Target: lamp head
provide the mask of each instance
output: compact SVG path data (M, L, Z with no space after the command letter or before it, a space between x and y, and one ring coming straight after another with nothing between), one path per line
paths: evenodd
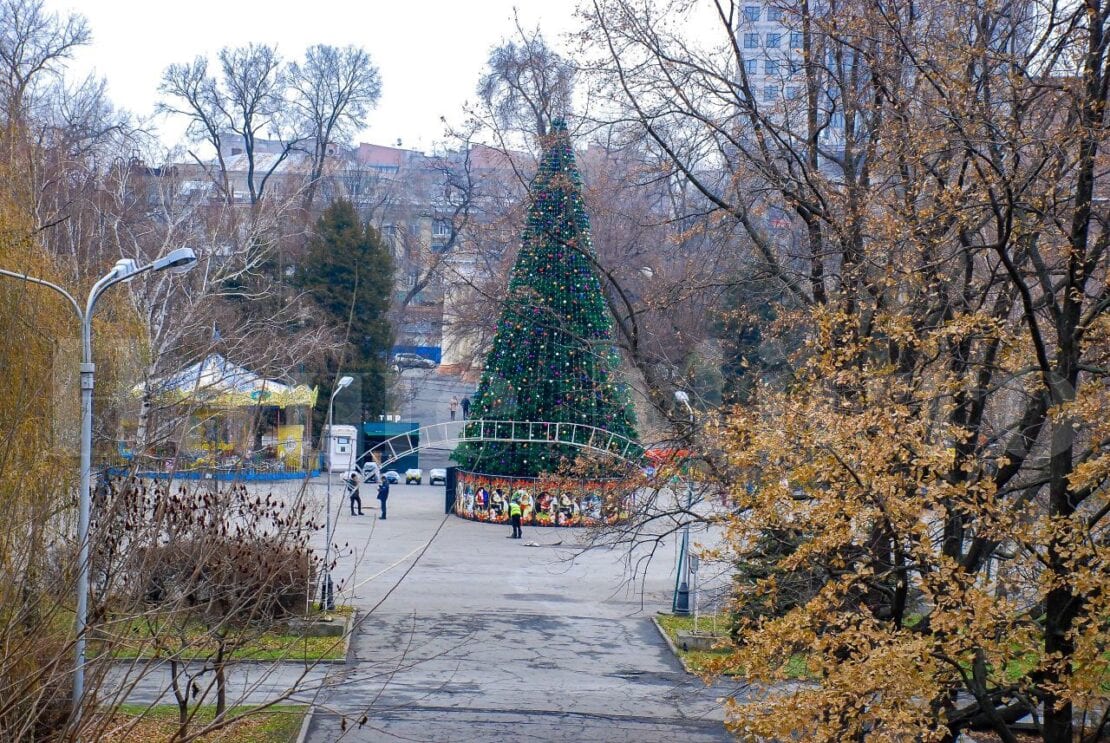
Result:
M173 250L165 256L156 260L152 264L152 270L156 271L169 270L173 273L182 273L186 272L196 265L197 259L195 252L190 248L184 247Z
M348 386L354 381L353 377L344 375L338 380L330 396L332 402L339 392Z
M687 405L689 404L689 396L687 392L683 390L675 390L674 395L676 401L682 404Z
M111 273L116 279L125 279L129 277L137 271L137 264L135 260L127 258L123 258L116 262Z

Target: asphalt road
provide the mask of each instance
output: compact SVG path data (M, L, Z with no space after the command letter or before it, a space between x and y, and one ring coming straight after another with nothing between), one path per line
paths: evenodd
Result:
M449 401L452 396L458 397L460 401L467 396L473 400L477 385L461 381L456 377L439 374L435 369L407 369L402 371L397 390L401 402L399 411L405 421L416 421L422 426L450 420ZM419 455L420 465L426 475L430 468L444 468L449 466L449 450L430 449L421 451ZM461 420L461 409L456 412L457 419Z
M738 690L726 685L710 689L682 670L649 620L653 612L669 606L673 584L673 545L667 544L643 575L630 576L628 554L618 549L580 549L581 530L526 528L523 540L509 540L509 526L474 523L443 514L443 488L399 485L392 488L387 521L372 516L373 496L364 502L365 517L351 517L340 507L335 540L344 551L334 576L340 584L339 600L359 608L361 617L348 665L337 668L316 700L317 709L308 740L525 741L727 741L718 696Z

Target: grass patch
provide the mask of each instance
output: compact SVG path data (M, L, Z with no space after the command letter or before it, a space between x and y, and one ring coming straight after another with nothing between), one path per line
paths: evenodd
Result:
M674 640L673 632L681 631L695 631L695 621L693 616L685 616L663 613L658 613L655 618ZM715 620L713 615L698 617L697 630L704 633L712 633L715 626L717 634L726 635L730 625L725 615L716 615Z
M727 647L719 649L683 651L676 635L680 631L694 631L694 618L690 616L682 616L660 613L655 617L660 626L670 639L687 669L695 673L703 673L712 662L721 660L728 657L730 651ZM788 677L794 679L803 679L808 677L805 653L796 653L785 663L785 672ZM701 616L697 623L697 631L704 633L712 633L714 626L714 616ZM716 633L727 638L729 625L727 617L719 614L716 618ZM728 675L742 676L743 672L738 670Z
M688 670L697 673L705 672L710 662L725 658L729 653L728 649L700 650L683 651L676 634L680 631L694 631L694 618L690 616L683 616L661 613L656 615L656 620L677 649L678 655ZM698 631L706 633L712 632L714 624L712 616L708 617L703 616L698 618L697 627ZM718 616L716 624L717 632L722 635L727 634L728 625L722 616Z
M231 641L234 648L227 656L230 660L263 662L294 661L344 660L345 652L343 638L331 637L306 637L267 632L256 634L251 632L248 637ZM113 657L120 660L151 659L174 657L184 660L199 660L213 657L217 645L207 637L201 628L182 639L176 639L167 647L161 647L142 641L131 642L123 641L112 652Z
M115 658L122 660L149 659L176 657L183 660L197 660L213 657L218 646L208 627L200 620L190 620L183 626L158 617L126 618L97 628L107 639L89 643L93 653L108 652ZM324 660L344 660L346 648L343 637L316 637L290 631L281 624L272 628L228 628L229 660L270 662L277 661L306 662ZM339 619L349 618L354 612L353 607L340 607L327 613ZM319 611L307 615L310 620L324 617Z
M253 713L238 722L198 738L202 741L236 743L291 743L296 740L309 707L302 705L277 705ZM151 707L140 705L122 705L111 717L98 739L103 743L117 743L158 742L171 740L178 729L178 709L170 704ZM199 730L214 719L216 709L214 705L198 708L190 723L190 731ZM228 709L227 716L239 715L249 711L251 707L233 707Z
M662 612L655 615L655 619L673 644L681 661L690 672L704 674L715 663L728 658L730 651L728 647L711 650L696 650L684 651L676 636L679 631L694 631L694 620L692 616L679 616ZM1000 671L994 665L988 668L992 680L1001 684L1012 684L1020 681L1033 673L1043 656L1041 649L1019 653L1020 647L1015 644L1011 647L1012 654ZM808 654L803 652L793 654L782 667L785 678L797 680L813 680L818 678L816 674L811 674L807 668ZM713 615L699 617L698 632L712 633L714 629ZM716 615L716 633L727 637L729 625L727 615ZM1099 685L1104 694L1110 695L1110 675L1103 671L1103 679ZM920 613L907 616L906 625L912 627L920 623L924 617ZM727 676L744 677L743 668L724 672ZM1102 654L1102 661L1110 667L1110 650ZM968 661L962 661L961 665L969 672L972 664Z

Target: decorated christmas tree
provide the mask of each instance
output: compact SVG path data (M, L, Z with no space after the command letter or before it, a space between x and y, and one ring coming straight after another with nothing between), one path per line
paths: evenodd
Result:
M470 415L475 420L577 423L597 427L628 438L635 438L634 417L627 386L616 378L620 358L612 339L612 322L593 262L589 222L583 203L580 179L565 122L555 121L545 146L543 156L530 190L531 203L519 253L513 269L501 318ZM528 476L557 472L562 464L573 461L581 450L568 445L495 442L473 442L458 446L453 458L465 470L501 475ZM569 425L560 431L559 440L585 435L583 428L572 434Z

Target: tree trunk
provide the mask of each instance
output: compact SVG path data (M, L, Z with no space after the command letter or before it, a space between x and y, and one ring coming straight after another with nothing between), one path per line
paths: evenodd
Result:
M221 635L218 639L218 644L216 656L213 664L213 668L215 676L217 695L215 718L217 720L221 719L225 713L226 709L226 664L225 660L226 652L226 638Z
M188 731L188 688L183 692L180 685L181 662L175 659L170 659L171 685L178 711L178 729L176 737L180 739L186 738Z
M1054 532L1048 544L1048 566L1054 577L1054 587L1047 593L1044 644L1046 658L1052 663L1046 669L1044 707L1044 743L1072 743L1074 738L1073 705L1069 693L1065 690L1061 696L1057 691L1070 672L1070 664L1075 652L1075 643L1070 632L1083 604L1082 597L1075 594L1071 580L1071 529ZM1049 513L1054 522L1061 525L1074 517L1075 510L1069 480L1074 468L1074 431L1072 417L1065 415L1053 422L1049 466ZM1079 375L1079 347L1075 337L1079 316L1078 307L1065 295L1063 311L1057 324L1059 341L1058 359L1051 383L1052 403L1057 406L1069 402L1075 398Z
M1061 553L1059 544L1051 544L1048 552L1050 569L1057 577L1058 584L1047 594L1044 645L1046 658L1060 658L1055 664L1068 664L1075 653L1075 644L1069 633L1083 603L1081 596L1075 595L1068 580L1070 569L1067 552ZM1070 497L1067 478L1071 471L1072 457L1072 432L1069 419L1065 419L1055 424L1052 440L1052 456L1050 460L1050 515L1061 520L1071 517L1074 511ZM1053 665L1047 669L1044 717L1044 743L1072 743L1074 738L1073 705L1067 692L1061 697L1056 691L1057 685L1068 672L1067 666Z

